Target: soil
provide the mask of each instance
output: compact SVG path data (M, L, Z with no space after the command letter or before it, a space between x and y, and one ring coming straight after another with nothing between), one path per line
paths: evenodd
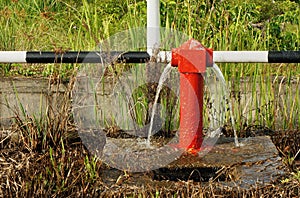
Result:
M274 167L271 156L266 160L261 159L254 163L245 161L240 163L230 162L225 166L221 166L216 163L214 167L195 167L195 156L185 155L173 164L190 164L194 166L171 167L172 165L157 170L141 173L131 173L110 168L101 161L96 161L94 177L91 172L87 168L87 164L92 164L94 158L91 156L87 158L88 152L79 140L71 142L65 144L64 150L59 146L52 146L51 149L39 150L30 150L28 145L13 143L8 139L1 141L0 159L1 173L0 171L1 188L0 195L6 197L27 196L54 196L58 197L73 196L81 196L90 197L94 196L111 197L138 196L142 197L155 196L166 197L183 196L181 197L199 196L210 197L219 195L225 197L239 197L243 196L248 197L275 197L273 196L295 197L299 196L299 181L293 179L285 180L290 177L289 166L282 164L282 169L286 171L277 178L267 183L256 185L250 184L246 188L236 184L241 177L237 177L240 172L236 165L242 165L244 168L253 166L260 167L261 163L266 163L266 167ZM273 136L272 138L277 148L280 148L288 146L283 144L284 139L286 143L291 142L295 145L299 145L299 139L292 139L292 134L299 134L298 130L297 131L278 132L278 137ZM218 152L223 156L226 145L239 160L242 151L238 148L234 148L233 143L230 138L225 139L211 153L216 155ZM253 154L252 150L244 149L244 154L250 159ZM285 155L290 152L295 148L291 145L290 150L282 150ZM263 140L269 139L266 137L257 137L256 140ZM208 161L212 155L206 155ZM255 142L249 141L249 145ZM224 160L229 157L223 157Z

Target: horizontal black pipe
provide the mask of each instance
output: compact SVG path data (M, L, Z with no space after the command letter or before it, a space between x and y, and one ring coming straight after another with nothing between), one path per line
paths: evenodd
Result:
M147 52L143 51L120 52L116 51L109 52L83 51L52 52L48 51L41 52L39 51L0 51L0 63L112 63L116 62L133 63L144 63L150 61L150 56ZM300 63L300 51L213 51L213 61L219 63L288 63ZM166 51L157 55L158 61L167 62L171 61L171 56L172 56L170 51Z
M118 52L114 51L109 53L103 53L92 51L79 51L57 52L48 52L50 51L38 52L36 51L32 52L28 51L26 54L26 62L29 63L101 63L109 61L113 62L136 63L144 63L150 60L150 55L146 52Z
M300 51L269 51L268 56L268 62L271 63L300 63Z

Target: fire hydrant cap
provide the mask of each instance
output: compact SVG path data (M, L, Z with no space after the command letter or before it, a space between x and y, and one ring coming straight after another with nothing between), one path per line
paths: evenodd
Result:
M191 73L203 73L206 71L206 67L208 66L212 66L213 62L213 54L211 49L208 49L204 47L201 43L193 39L190 39L190 40L181 45L179 48L173 49L172 50L172 58L171 65L174 66L178 66L180 72Z

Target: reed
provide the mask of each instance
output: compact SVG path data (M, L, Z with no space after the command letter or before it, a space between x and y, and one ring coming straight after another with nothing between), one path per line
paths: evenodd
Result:
M291 134L285 134L280 140L273 140L292 171L287 178L278 183L262 188L227 190L212 184L205 186L188 182L179 182L169 188L163 187L129 187L128 185L116 184L111 188L105 185L101 176L103 166L102 162L89 154L80 141L69 140L69 134L77 131L70 111L70 91L65 97L65 104L55 113L51 107L47 110L47 116L39 119L33 115L26 115L23 104L19 104L20 111L16 112L14 130L19 132L21 137L16 144L8 138L1 138L0 166L1 184L0 195L19 196L87 196L135 196L139 197L154 196L219 196L262 196L260 194L297 197L299 193L299 170L294 163L299 149L300 101L300 64L219 64L228 84L235 119L240 136L252 135L260 130L263 134L289 130ZM70 50L94 50L98 44L120 31L130 29L134 35L134 28L146 26L146 0L126 0L122 1L108 0L1 0L0 5L0 50L48 50L58 52ZM225 1L211 0L161 0L161 26L167 29L174 29L198 40L206 46L218 50L299 50L300 38L300 17L299 1L278 0L274 2L270 0L231 0ZM65 78L71 81L75 72L83 66L72 64L35 64L31 65L9 64L0 64L0 75L5 76L46 76L52 80ZM162 92L160 100L162 116L167 115L163 128L166 132L178 129L178 103L174 94L167 87ZM143 88L139 87L132 95L133 100L131 116L139 126L144 125L149 117L149 99ZM116 118L109 115L98 115L105 120L102 124L109 128ZM116 65L116 75L129 70L120 65ZM229 115L226 111L227 125L231 125ZM210 119L205 115L205 124L209 125ZM120 116L126 116L128 111L121 111ZM140 75L138 70L132 74ZM118 98L119 102L123 102L123 98ZM141 47L133 45L129 48ZM205 107L205 113L210 111ZM107 86L104 82L101 86Z

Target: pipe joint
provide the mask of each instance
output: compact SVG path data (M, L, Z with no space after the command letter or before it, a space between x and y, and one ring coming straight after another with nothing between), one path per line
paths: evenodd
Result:
M172 56L171 65L177 67L180 73L180 117L179 140L179 148L185 148L190 153L197 153L200 149L202 144L203 138L203 105L204 83L204 79L202 74L206 72L206 66L213 66L213 54L212 50L206 48L200 43L194 39L190 39L178 48L172 50Z
M172 58L171 65L175 67L178 67L179 72L182 73L205 73L206 69L206 67L212 66L213 64L213 51L210 49L206 48L199 42L193 39L190 39L190 40L186 42L178 48L172 49Z

